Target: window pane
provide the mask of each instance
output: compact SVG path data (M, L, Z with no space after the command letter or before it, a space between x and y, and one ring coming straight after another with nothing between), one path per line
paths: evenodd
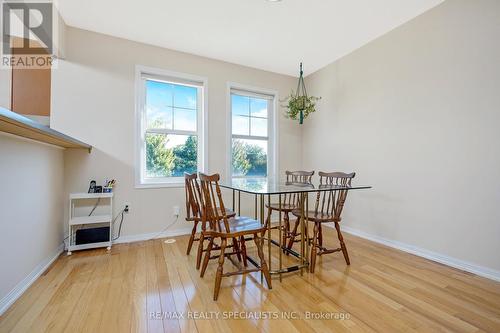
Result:
M172 129L172 92L173 88L171 84L161 82L146 80L146 102L145 109L146 107L147 128L161 128Z
M233 115L232 118L232 134L239 135L249 135L249 117L243 116Z
M261 140L255 140L233 139L232 142L232 162L233 176L256 176L267 177L267 141Z
M154 134L146 133L146 177L166 177L171 176L174 164L174 158L173 153L171 149L167 148L167 140L166 135L160 134Z
M248 116L249 116L249 97L242 96L233 94L231 94L231 111L233 115Z
M168 83L149 80L146 80L146 104L152 106L161 107L168 106L172 106L173 86L172 84Z
M166 107L161 109L149 106L146 106L147 129L151 129L155 128L157 129L161 128L162 129L172 129L172 107Z
M197 136L177 135L171 135L146 133L146 177L150 178L161 177L176 177L183 176L184 172L192 173L197 171Z
M174 107L178 108L182 108L197 109L197 88L181 85L174 85Z
M197 136L191 135L192 136L182 135L168 135L169 140L169 144L166 146L170 146L173 151L174 159L174 166L172 176L176 177L180 177L184 176L184 172L193 173L197 172L198 159L197 152L198 152L197 147Z
M266 99L262 99L252 98L250 100L250 104L251 116L256 117L260 117L267 118L268 116L267 108L268 102Z
M174 108L174 129L177 130L196 131L197 118L196 120L197 113L196 110L182 109Z
M253 118L252 116L251 121L251 135L254 136L266 136L267 138L267 119L257 118Z

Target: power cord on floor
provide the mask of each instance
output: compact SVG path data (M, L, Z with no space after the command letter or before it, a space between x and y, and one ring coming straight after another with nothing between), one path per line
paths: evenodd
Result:
M85 224L82 225L70 235L69 235L63 239L63 242L66 249L67 247L66 240L71 237L75 235L77 230L84 228L87 225ZM101 198L97 198L97 200L95 204L92 209L88 215L88 216L92 216L92 215L96 209L100 202Z
M168 225L162 230L154 236L146 240L147 241L152 240L157 238L163 233L177 222L179 218L179 215L176 215L176 217L174 221Z
M101 199L102 198L98 198L94 206L88 216L91 216L99 204Z
M115 218L112 223L114 224L116 219L119 217L117 216L121 216L121 218L118 229L118 234L114 239L113 237L113 241L118 240L121 235L121 231L124 218L124 214L125 210L124 208ZM155 239L176 223L178 220L179 216L177 215L174 221L168 225L154 236L150 238L145 240L146 241Z
M121 233L122 225L124 218L124 216L125 208L118 213L112 221L113 226L119 216L121 216L121 219L119 227L118 236L112 239L112 241L113 241L119 238ZM63 240L63 244L64 243L66 248L67 248L66 241L69 238L75 235L78 230L82 229L85 225L82 225L81 227L76 230L70 235L66 236ZM91 215L97 206L98 203L98 201L94 207L94 208L88 216L92 216Z
M121 237L121 233L122 227L124 220L124 214L127 208L123 208L115 217L112 221L111 225L112 223L113 227L116 221L119 216L121 217L120 220L118 229L118 233L116 237L113 237L112 241L114 241L120 238ZM163 233L177 222L179 217L177 214L176 217L174 221L168 225L154 236L148 239L146 239L146 241L155 239L157 238ZM95 210L98 204L100 199L98 199L98 200L88 216L91 216ZM64 238L63 241L65 244L67 239L75 235L76 231L70 235Z
M118 235L112 239L114 241L118 239L121 235L122 224L123 224L124 219L124 215L126 208L123 208L119 214L112 220L113 227L115 222L119 215L120 217L121 215L121 219L119 225L118 231Z

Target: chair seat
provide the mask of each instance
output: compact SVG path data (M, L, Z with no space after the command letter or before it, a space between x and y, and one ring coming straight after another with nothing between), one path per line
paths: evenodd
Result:
M226 215L229 218L235 217L236 215L236 213L230 209L225 209ZM222 212L220 208L221 207L217 207L217 213L222 215L221 212Z
M260 230L263 228L262 224L258 221L248 217L243 216L240 216L232 218L228 221L230 222L230 226L231 232L251 231L256 230Z
M241 235L247 234L251 234L261 232L265 229L259 221L246 217L242 216L238 216L228 220L230 229L230 233L208 230L205 232L206 236L220 237L223 236L229 238Z
M341 219L335 219L334 215L326 213L320 212L317 213L314 211L309 210L306 215L308 220L310 221L317 222L332 222L337 221L338 223ZM296 216L296 217L300 217L302 215L301 214L300 210L296 209L292 211L292 214Z
M290 212L298 208L297 205L293 204L281 204L281 211L288 212ZM270 205L268 204L264 205L267 207L265 208L270 208L270 209L279 211L280 210L279 203L271 203Z

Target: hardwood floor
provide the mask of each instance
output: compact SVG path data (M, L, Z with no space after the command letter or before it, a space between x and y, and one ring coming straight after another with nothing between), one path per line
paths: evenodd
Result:
M297 332L400 332L404 331L427 332L500 332L500 283L495 282L349 235L344 235L351 259L351 266L347 267L341 254L318 257L315 274L290 273L284 276L281 284L275 275L271 292L260 283L260 274L223 278L218 302L212 301L216 261L212 261L203 280L195 268L195 251L186 257L187 236L177 237L174 244L166 244L162 240L116 245L108 255L104 249L76 252L70 257L62 255L0 319L0 332L128 332ZM332 244L334 240L333 230L324 227L325 242ZM332 319L306 319L307 312L318 315L332 315ZM276 268L278 250L273 249L273 264ZM231 261L226 260L225 271L233 269ZM225 320L229 315L241 317ZM258 316L274 319L259 320Z

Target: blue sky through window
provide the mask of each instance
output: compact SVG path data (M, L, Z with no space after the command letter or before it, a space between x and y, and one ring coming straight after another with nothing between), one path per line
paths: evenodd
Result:
M268 121L268 105L269 101L267 99L250 96L246 96L233 93L231 94L232 140L232 175L239 177L244 176L267 177Z
M195 132L197 124L197 114L198 92L197 88L183 85L164 82L151 80L146 80L146 108L147 128L187 131ZM171 148L185 143L187 136L168 134L167 148Z
M267 108L268 102L266 99L243 96L235 94L231 94L232 116L232 135L259 136L267 137L268 118L268 112Z
M146 110L147 124L148 128L157 128L190 131L196 131L197 109L197 88L188 86L151 80L146 80Z

